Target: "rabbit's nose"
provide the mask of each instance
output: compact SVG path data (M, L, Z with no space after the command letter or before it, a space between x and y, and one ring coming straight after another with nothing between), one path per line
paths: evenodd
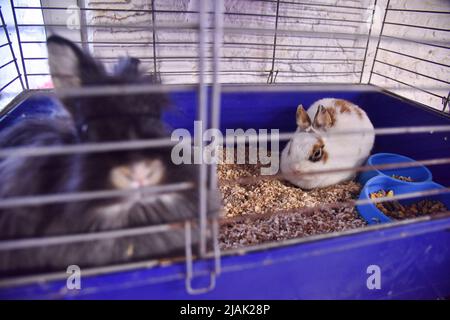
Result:
M132 181L130 185L133 188L141 188L146 186L146 184L145 180L140 180L140 179L138 180L136 179Z
M147 179L139 179L138 182L139 186L142 187L146 186L147 185L146 180Z
M133 176L133 180L139 187L140 185L140 187L144 185L146 180L145 177L142 176L138 174L136 174Z
M132 187L136 188L143 187L145 185L145 181L146 179L140 175L135 173L134 172L130 178L130 180Z

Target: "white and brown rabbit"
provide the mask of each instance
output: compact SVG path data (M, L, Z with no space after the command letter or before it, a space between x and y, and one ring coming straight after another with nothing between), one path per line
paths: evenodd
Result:
M305 189L324 187L355 178L355 173L351 171L306 175L301 174L314 171L356 167L362 165L366 160L370 153L374 143L373 125L364 110L349 101L331 98L326 98L316 101L307 111L300 105L297 110L296 119L298 127L293 137L288 143L282 152L281 161L281 170L286 180L299 187ZM332 134L345 131L355 131L359 130L367 131L362 133L342 134Z
M112 198L9 208L0 208L0 240L74 234L132 228L180 221L198 216L196 183L197 167L189 164L175 165L171 160L171 147L137 150L30 157L11 157L0 160L0 198L43 195L106 190L117 190L156 186L167 183L192 182L194 186L193 190L147 195L140 193ZM82 143L95 143L171 137L161 119L163 109L168 103L167 96L157 93L123 95L70 97L63 100L61 108L68 111L68 117L26 118L0 132L0 148L72 145ZM63 271L71 264L89 267L133 261L181 253L184 247L184 233L182 229L163 233L113 238L109 239L0 252L0 274L5 276L32 272ZM72 42L58 36L51 36L48 40L49 63L53 81L57 88L64 88L153 83L153 77L141 74L138 70L139 60L130 58L123 58L112 73L107 73L103 65L84 52ZM221 208L218 194L209 195L208 214L216 214Z

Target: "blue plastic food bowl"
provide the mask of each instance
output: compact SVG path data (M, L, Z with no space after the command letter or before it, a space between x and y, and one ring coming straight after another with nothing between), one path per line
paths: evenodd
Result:
M367 171L360 174L358 180L362 185L366 184L368 180L376 176L381 175L392 177L392 175L395 175L413 178L414 182L407 182L410 183L414 183L430 181L432 180L432 175L429 169L424 166L421 165L414 167L379 170L375 169L371 171ZM412 159L398 154L390 153L378 153L370 156L367 161L366 166L373 166L393 163L412 162L416 161Z
M363 200L370 199L370 194L382 190L393 190L395 196L406 193L445 188L443 186L431 181L419 183L413 183L401 181L384 175L379 175L369 180L363 188L358 199ZM370 204L356 205L357 209L360 215L366 220L368 224L376 224L394 221L381 212L373 203L368 203ZM441 194L420 197L416 197L399 201L401 204L406 205L424 200L430 200L441 201L450 210L450 193L443 193Z

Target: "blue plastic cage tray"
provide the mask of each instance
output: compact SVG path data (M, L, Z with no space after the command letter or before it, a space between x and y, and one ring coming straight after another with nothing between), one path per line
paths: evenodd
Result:
M186 291L186 269L184 261L163 265L154 265L147 263L115 267L99 272L95 270L82 271L81 290L67 290L65 277L59 279L57 274L54 280L33 277L31 283L10 285L4 284L0 289L0 298L7 299L27 298L44 299L293 299L319 298L324 299L392 299L425 298L430 299L450 297L450 217L426 218L363 228L340 233L322 235L259 246L221 253L221 273L217 275L214 288L202 294L192 295ZM295 111L299 102L306 106L321 98L332 97L346 99L362 107L368 114L376 128L404 126L443 125L450 124L449 116L382 91L297 92L294 86L291 92L267 91L230 93L224 92L222 96L221 129L230 128L280 129L280 133L295 131ZM416 160L450 157L450 141L448 132L436 132L432 134L377 135L373 153L389 152L402 154ZM0 130L25 116L57 116L54 102L48 98L29 97L25 98L1 118ZM192 131L197 99L196 92L179 92L170 94L176 110L166 115L166 120L175 128L187 128ZM191 284L195 288L208 287L213 263L209 260L194 261L194 277ZM445 165L429 166L435 182L448 187L450 180L450 170ZM381 289L369 289L367 285L368 267L376 264L381 270Z

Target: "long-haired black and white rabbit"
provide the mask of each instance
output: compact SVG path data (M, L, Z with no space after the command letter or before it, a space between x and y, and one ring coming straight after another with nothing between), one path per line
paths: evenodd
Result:
M136 150L26 157L12 157L0 159L0 198L105 190L117 190L156 186L162 184L189 181L195 185L197 169L195 165L174 165L170 158L171 152L170 147ZM72 97L63 99L62 108L67 111L68 117L46 117L25 119L0 132L0 148L72 145L82 143L114 142L141 139L165 138L169 135L161 117L164 107L169 103L165 95L157 93ZM1 240L73 234L130 228L159 224L197 217L197 193L195 189L184 191L146 195L136 192L131 195L105 199L76 201L9 208L0 208L0 236ZM184 233L181 229L170 232L57 245L0 252L0 273L5 275L41 271L65 270L71 264L90 267L156 257L179 253L183 249ZM103 65L84 52L73 43L59 36L51 36L47 42L52 79L56 88L67 88L112 85L141 84L154 82L153 77L142 75L138 70L139 60L131 58L123 58L112 73L106 71ZM220 202L217 194L209 195L208 214L214 214L220 211Z

